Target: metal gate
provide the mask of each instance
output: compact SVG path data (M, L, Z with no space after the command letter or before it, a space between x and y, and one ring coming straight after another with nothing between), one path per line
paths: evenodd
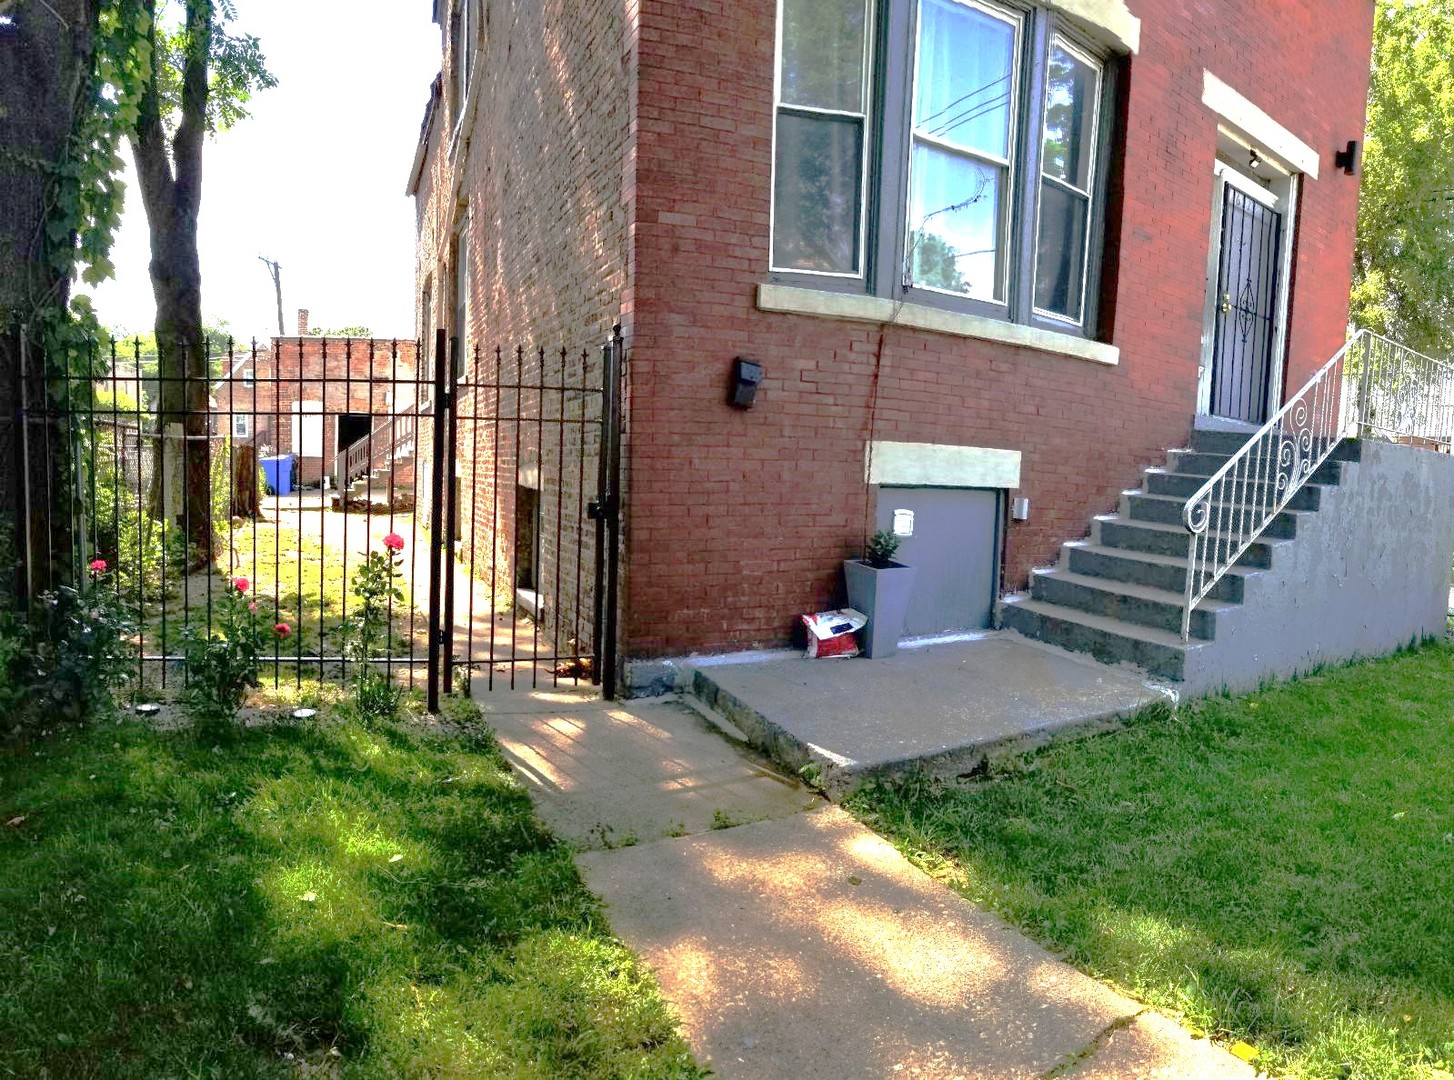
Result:
M1282 215L1228 182L1224 188L1213 359L1211 413L1259 425L1266 419L1276 332L1275 322Z
M65 584L95 582L124 603L134 619L135 694L162 698L186 683L186 635L214 627L221 598L243 581L260 617L276 628L261 673L272 687L348 680L351 664L368 663L424 693L432 711L442 691L592 682L615 696L621 339L619 328L600 350L476 349L467 366L441 330L430 343L301 335L243 347L221 342L178 377L162 377L140 342L114 343L56 372L23 348L14 383L10 447L16 488L14 602L24 613ZM398 601L390 600L383 645L363 658L346 646L360 602L354 588L357 569L370 555L391 550L400 575Z
M431 708L439 688L461 686L468 692L589 680L609 699L617 694L622 335L618 325L601 349L474 347L465 357L454 342L453 363L444 364L445 331L436 332L436 386L445 421L435 427L435 460L450 464L433 475L434 520L445 519L444 529L432 529L433 588L443 593L431 596L431 635L441 646L431 652Z

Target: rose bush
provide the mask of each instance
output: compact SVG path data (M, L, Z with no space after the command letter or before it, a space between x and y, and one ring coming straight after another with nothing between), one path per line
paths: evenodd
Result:
M246 599L250 583L244 576L232 579L218 604L214 628L188 627L184 634L188 681L182 699L199 735L211 738L223 735L235 728L238 713L249 689L259 685L258 674L262 656L269 641L268 620L259 616L258 602ZM286 623L278 622L272 626L271 637L281 641L290 631Z

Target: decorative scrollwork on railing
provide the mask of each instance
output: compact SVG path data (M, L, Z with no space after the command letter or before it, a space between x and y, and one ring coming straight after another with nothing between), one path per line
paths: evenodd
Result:
M1211 507L1210 493L1199 500L1187 502L1183 512L1183 521L1187 530L1194 534L1206 533L1209 524Z
M1183 640L1189 638L1191 612L1325 462L1343 437L1358 430L1448 452L1454 444L1454 365L1411 350L1362 329L1347 343L1255 434L1185 502L1182 519L1190 536L1182 628Z

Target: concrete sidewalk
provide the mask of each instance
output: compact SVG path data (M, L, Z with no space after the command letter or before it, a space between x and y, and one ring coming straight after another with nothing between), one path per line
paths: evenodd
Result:
M547 824L583 848L578 863L590 888L604 899L614 931L651 963L698 1058L724 1078L975 1077L1121 1077L1252 1078L1251 1067L1063 963L1004 923L918 871L879 836L758 760L743 742L676 699L602 703L581 691L477 695Z

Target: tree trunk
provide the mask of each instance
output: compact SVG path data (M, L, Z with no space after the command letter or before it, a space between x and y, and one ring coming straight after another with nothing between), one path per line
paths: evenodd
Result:
M243 443L236 451L233 463L231 512L233 517L239 517L248 520L257 520L260 516L260 509L258 475L259 469L255 446Z
M20 442L18 384L22 324L31 326L29 364L33 375L44 369L45 358L37 346L38 319L44 311L65 308L70 280L47 260L44 238L49 200L89 84L96 12L93 0L20 0L6 10L11 22L0 27L0 209L0 382L0 522L12 529L9 543L0 536L0 592L14 583L23 598L26 584L13 572L25 548L31 553L31 577L37 589L53 585L51 570L64 572L69 536L47 534L55 521L68 522L68 514L47 515L37 506L22 537L18 527L26 477L33 492L60 491L66 469L63 458L36 452L23 464L18 453ZM62 431L31 424L31 449L63 446Z
M192 557L201 565L210 562L214 552L210 500L210 455L209 366L202 333L200 264L197 241L208 86L208 61L214 8L212 0L186 0L185 53L180 92L180 120L168 146L158 80L153 77L139 102L137 127L131 141L150 232L151 252L150 273L156 305L160 408L152 491L149 498L154 513L165 513L185 531ZM183 494L177 505L167 506L168 460L176 464L180 455ZM151 37L156 49L155 0L147 0L146 7L153 15Z
M158 351L159 389L159 428L150 500L155 517L169 516L184 532L197 566L210 561L214 549L210 495L210 452L209 366L202 326L196 214L177 210L166 223L151 224L152 259L149 267L156 307L155 331ZM182 497L163 504L165 482L180 471Z

